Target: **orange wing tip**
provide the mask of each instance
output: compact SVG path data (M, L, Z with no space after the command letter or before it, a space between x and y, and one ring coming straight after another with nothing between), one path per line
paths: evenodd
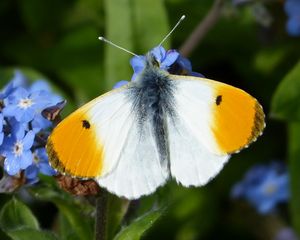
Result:
M252 129L251 135L249 138L247 145L251 144L251 143L256 141L258 137L262 135L263 133L264 128L266 127L265 120L265 115L262 106L256 100L255 107L255 112L254 123Z
M230 154L239 153L242 149L247 148L253 143L258 140L256 139L263 134L263 131L266 126L265 121L265 115L263 109L263 108L255 98L255 108L254 106L255 112L254 119L251 134L248 139L246 144L238 149L229 153Z
M66 174L70 175L72 174L68 172L65 167L59 159L58 155L54 148L54 146L50 138L49 138L47 142L46 149L48 155L49 161L50 166L59 172L65 175Z
M65 176L69 176L73 178L80 178L83 180L89 179L92 177L78 175L74 175L70 170L65 167L65 166L59 158L57 152L56 152L53 144L50 138L49 138L46 146L46 150L48 155L49 161L50 166L56 170L60 173Z

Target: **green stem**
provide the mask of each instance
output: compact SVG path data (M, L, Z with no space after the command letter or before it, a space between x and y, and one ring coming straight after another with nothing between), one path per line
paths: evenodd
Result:
M96 198L96 203L95 230L95 240L106 240L107 238L107 224L108 204L108 193L105 189L101 189Z
M290 212L292 220L292 224L296 232L300 236L300 184L300 176L299 172L300 166L300 146L299 142L300 138L300 125L299 121L294 123L289 123L288 129L289 143L288 155L289 159L290 184L291 195L290 206Z

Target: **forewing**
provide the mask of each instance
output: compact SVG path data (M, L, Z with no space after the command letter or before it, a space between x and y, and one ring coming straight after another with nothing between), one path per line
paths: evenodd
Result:
M176 81L177 88L175 96L176 106L178 115L184 122L195 134L200 142L208 148L212 152L218 154L230 154L238 151L247 146L252 142L256 140L258 136L262 134L263 128L265 127L264 114L261 106L256 99L244 91L229 85L219 82L202 78L178 76L171 75L171 79Z
M110 92L95 99L81 107L66 118L54 129L48 140L47 149L51 165L59 171L73 176L87 178L94 178L99 176L103 176L110 172L118 163L133 122L131 105L126 96L127 87L124 87Z
M168 119L168 125L170 152L170 160L171 174L180 182L185 186L199 186L206 183L220 171L229 158L231 153L237 152L255 140L261 133L264 127L264 115L261 107L255 99L245 92L237 88L218 82L201 78L178 76L171 75L170 78L175 81L176 87L175 95L176 116Z

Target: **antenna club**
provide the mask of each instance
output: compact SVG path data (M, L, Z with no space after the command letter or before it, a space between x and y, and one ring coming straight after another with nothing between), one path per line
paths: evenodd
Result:
M181 16L180 20L184 20L186 16L187 15L182 15L182 18Z
M104 37L100 36L97 38L102 41L104 40Z

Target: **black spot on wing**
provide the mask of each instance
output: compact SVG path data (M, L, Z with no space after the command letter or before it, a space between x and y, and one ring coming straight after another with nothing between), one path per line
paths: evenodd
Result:
M219 95L217 96L215 101L216 105L220 105L222 101L222 95Z
M82 127L86 129L89 129L90 127L90 123L86 120L82 120Z

